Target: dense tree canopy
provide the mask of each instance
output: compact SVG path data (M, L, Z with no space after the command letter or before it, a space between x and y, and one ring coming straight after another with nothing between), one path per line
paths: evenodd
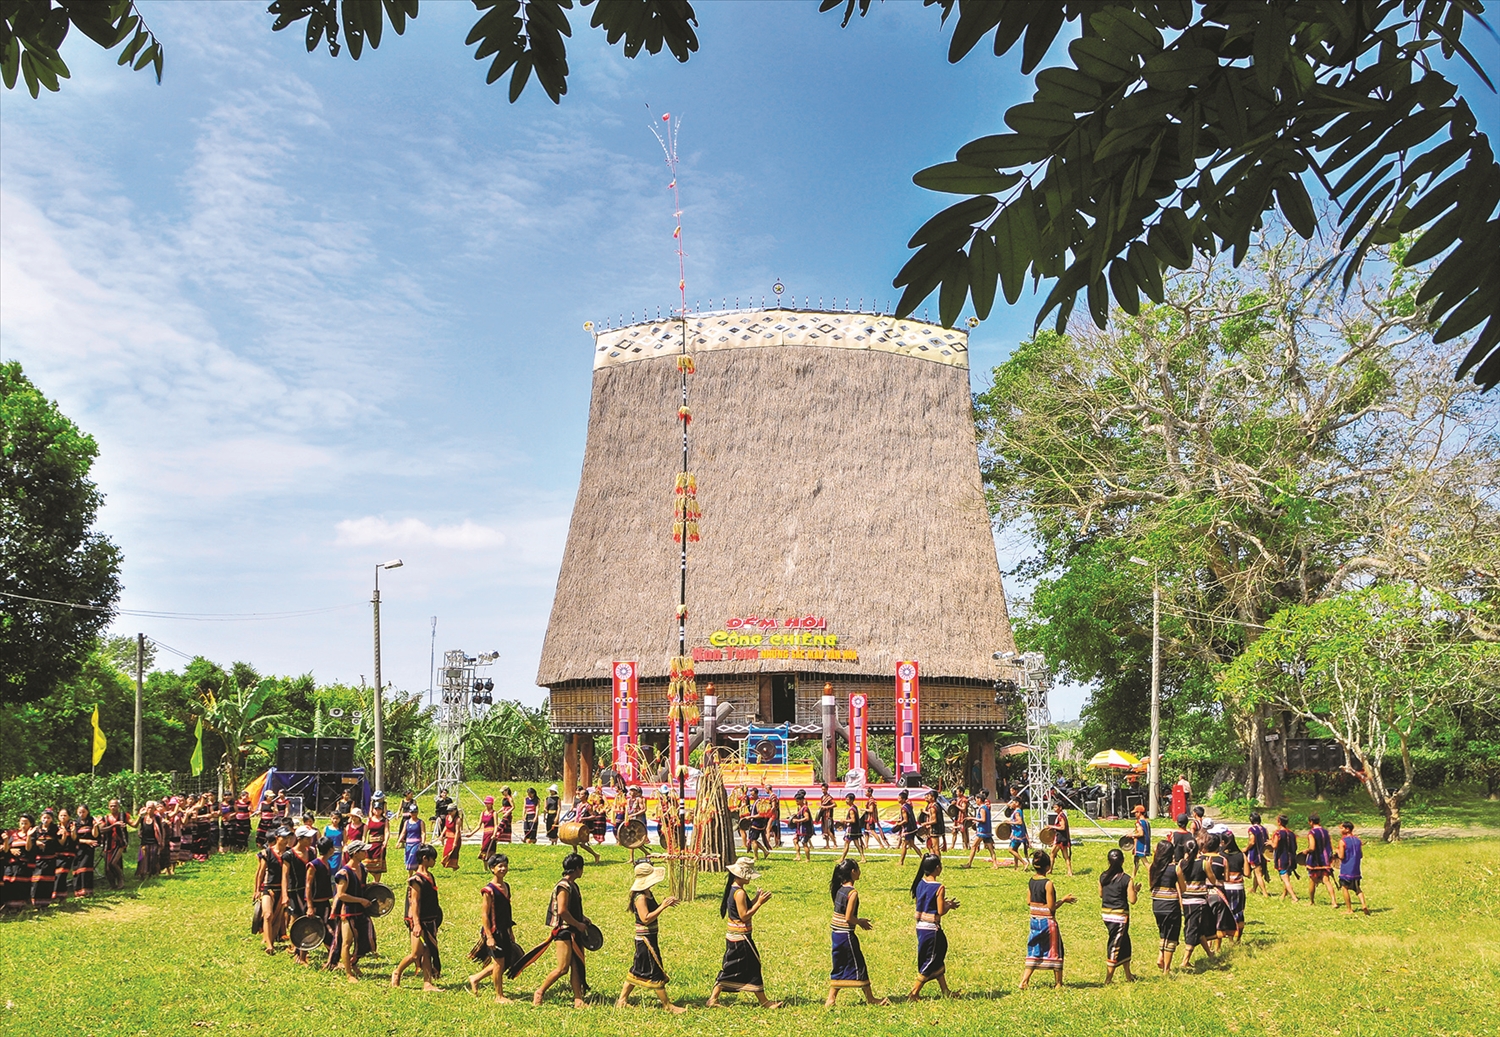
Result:
M120 550L93 526L104 497L89 477L98 446L33 385L16 362L0 364L0 702L32 701L48 695L61 683L78 674L100 631L108 624L119 593Z

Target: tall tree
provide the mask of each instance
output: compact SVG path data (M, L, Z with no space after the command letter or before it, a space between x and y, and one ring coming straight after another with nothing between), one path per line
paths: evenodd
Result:
M110 621L120 591L118 547L93 527L104 496L88 476L98 452L97 444L37 390L16 362L0 364L0 702L25 702L42 698L78 674L97 637Z
M1001 523L1021 525L1039 545L1032 574L1042 577L1030 621L1055 627L1059 662L1088 669L1110 637L1142 638L1153 572L1164 586L1166 653L1210 671L1238 655L1282 606L1311 603L1376 578L1414 578L1484 596L1500 585L1500 526L1493 494L1500 481L1499 416L1472 384L1453 382L1446 374L1464 343L1434 344L1427 309L1418 303L1423 281L1399 266L1401 241L1381 265L1358 276L1349 297L1315 276L1329 253L1283 230L1259 236L1241 269L1219 258L1167 279L1162 303L1121 315L1107 332L1080 325L1068 337L1048 331L1021 345L975 402L991 508ZM1232 711L1247 760L1247 788L1264 803L1277 801L1279 764L1263 739L1273 718L1266 706ZM1133 587L1135 608L1120 608ZM1116 630L1098 626L1115 616Z
M1383 838L1388 842L1401 838L1401 809L1415 788L1413 738L1421 726L1460 706L1489 706L1500 700L1500 644L1476 638L1468 627L1475 608L1452 595L1405 583L1378 585L1310 604L1290 606L1271 619L1263 635L1223 673L1222 688L1234 701L1271 705L1308 723L1315 734L1334 738L1346 753L1346 768L1358 776L1384 820ZM1388 784L1383 768L1389 751L1398 753L1402 773L1395 788Z

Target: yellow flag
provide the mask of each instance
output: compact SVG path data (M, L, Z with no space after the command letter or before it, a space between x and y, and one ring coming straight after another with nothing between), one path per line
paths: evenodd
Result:
M97 703L92 716L93 738L92 765L97 766L106 751L107 745L107 740L99 724L99 711Z

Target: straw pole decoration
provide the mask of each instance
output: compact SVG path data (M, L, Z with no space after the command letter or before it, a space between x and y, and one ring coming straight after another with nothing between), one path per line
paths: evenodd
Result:
M682 460L674 488L673 538L680 548L679 597L676 611L678 628L678 653L669 663L669 717L675 729L669 764L679 786L679 796L685 798L690 728L699 718L698 699L693 664L686 647L688 555L688 544L698 542L701 512L697 499L696 479L689 466L690 428L692 417L689 405L688 378L694 371L693 359L688 353L688 315L685 286L685 254L682 235L682 211L678 186L678 137L680 119L674 122L669 112L661 117L661 128L653 122L650 127L662 148L671 177L668 187L673 193L674 244L679 263L679 318L681 322L681 342L678 362L681 401L676 415L681 430Z

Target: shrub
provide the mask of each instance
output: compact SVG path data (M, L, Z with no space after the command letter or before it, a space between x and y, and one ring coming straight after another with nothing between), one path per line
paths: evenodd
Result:
M80 803L86 803L97 816L104 813L110 799L118 799L132 809L149 800L166 798L171 793L170 774L145 772L138 776L129 770L110 775L88 775L40 774L10 778L0 785L0 818L9 824L21 811L36 812L48 807L73 809Z

